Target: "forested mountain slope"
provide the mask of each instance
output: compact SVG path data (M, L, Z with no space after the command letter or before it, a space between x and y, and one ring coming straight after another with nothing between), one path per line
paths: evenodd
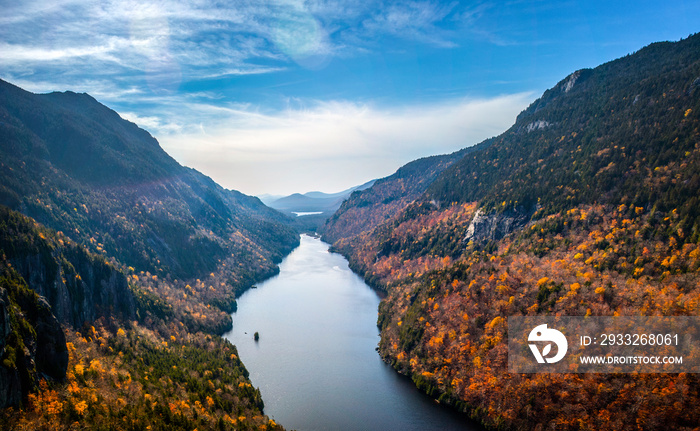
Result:
M203 276L215 270L233 254L237 255L234 265L241 263L252 272L241 279L274 272L274 264L296 244L296 234L284 225L283 217L263 205L258 199L224 189L197 171L183 167L163 151L151 135L87 95L68 92L39 95L32 94L0 80L0 203L24 213L49 227L59 230L96 252L103 252L138 270L179 278L191 279Z
M25 281L30 288L46 299L53 312L61 323L76 329L101 317L112 317L127 320L136 318L134 297L125 276L102 256L89 253L85 248L23 216L0 205L0 249L4 258Z
M323 233L325 241L334 242L341 238L348 238L372 229L382 223L393 214L400 210L424 193L426 189L438 175L462 157L465 153L474 150L470 148L446 155L427 157L408 163L391 176L377 180L370 188L353 192L329 220L323 228Z
M93 254L61 234L40 225L28 217L0 206L0 410L0 427L4 430L37 429L69 429L76 422L118 428L128 424L131 428L172 429L251 429L264 425L274 430L280 427L263 415L260 394L250 383L247 371L237 356L236 348L220 338L207 334L190 332L177 308L157 296L151 288L154 281L126 275L100 255Z
M152 136L87 95L71 93L32 94L0 80L0 408L0 427L4 430L37 429L72 429L78 422L111 429L281 429L262 413L263 406L259 391L253 387L233 345L215 335L229 329L237 293L278 270L275 264L298 243L298 236L281 214L264 206L258 199L225 189L195 170L181 166L163 151Z
M277 273L276 263L298 243L298 236L284 216L262 204L258 199L225 189L195 170L181 166L165 152L151 135L87 95L68 92L35 95L0 80L0 202L65 235L90 251L115 261L134 276L150 280L147 290L168 301L190 329L221 333L229 327L236 294L261 279Z
M696 224L700 208L696 192L700 184L700 174L693 152L697 143L696 117L700 92L698 58L700 39L696 36L677 43L668 42L652 44L636 53L593 69L580 70L568 76L521 113L513 127L497 138L490 147L460 160L430 186L426 196L444 203L478 201L481 207L500 211L516 208L533 209L538 203L544 215L582 203L605 202L631 204L667 211L677 208L685 222L684 229L700 232L700 224ZM669 178L667 170L682 175L678 178Z
M388 291L380 306L381 355L399 371L411 376L419 388L498 429L693 429L700 426L700 415L694 407L700 400L700 382L696 374L512 374L507 369L507 317L519 315L700 315L700 34L678 42L653 44L631 55L589 70L575 71L521 113L512 128L449 166L407 206L384 213L385 207L342 207L332 226L355 226L345 215L357 211L388 219L379 225L333 230L335 245L372 284Z

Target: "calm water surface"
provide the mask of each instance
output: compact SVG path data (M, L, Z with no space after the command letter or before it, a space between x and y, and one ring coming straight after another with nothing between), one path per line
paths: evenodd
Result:
M279 275L259 284L258 288L249 290L238 299L238 311L233 314L233 330L224 336L235 344L255 386L259 387L265 406L265 413L286 428L302 431L313 430L476 430L480 428L454 412L438 404L417 390L409 379L399 375L381 360L375 349L380 339L376 324L379 299L376 293L348 268L347 262L341 255L328 253L328 245L315 238L302 236L300 246L281 263ZM257 343L252 339L255 331L261 336Z

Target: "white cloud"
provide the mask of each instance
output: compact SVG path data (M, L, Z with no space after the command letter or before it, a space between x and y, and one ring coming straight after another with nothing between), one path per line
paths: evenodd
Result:
M181 163L195 168L211 176L222 185L251 194L300 192L321 188L328 192L341 190L374 178L389 175L402 165L419 157L452 152L501 133L513 124L515 117L532 99L531 92L486 99L460 99L432 105L390 109L346 102L331 102L317 103L310 109L286 111L273 115L240 109L231 109L201 105L194 109L218 114L217 123L196 123L181 134L156 134L162 146Z
M252 67L248 68L231 68L213 71L213 73L206 74L200 77L204 79L225 77L228 76L240 76L262 74L270 73L279 72L286 70L286 68L278 67Z
M154 116L142 116L132 112L123 112L119 115L124 119L130 121L136 124L140 127L149 130L157 130L163 133L180 133L182 130L182 126L178 124L166 122L161 118Z
M70 47L54 49L11 44L0 42L0 55L5 63L20 62L47 62L70 59L77 57L86 57L90 56L97 57L104 57L105 54L115 50L116 43L112 43L105 45L96 46Z
M529 94L478 100L453 100L424 107L390 108L342 101L293 103L286 111L269 113L246 103L234 103L231 98L246 94L200 81L238 81L230 77L278 73L296 69L295 64L312 69L322 67L334 57L363 54L371 50L383 50L384 35L434 46L455 47L455 24L462 6L429 1L371 3L354 0L269 0L222 3L214 0L57 0L19 0L3 10L0 22L0 76L32 92L65 91L87 92L159 137L163 146L184 164L200 169L225 185L251 193L303 191L323 183L328 191L338 190L393 172L400 165L421 156L450 152L472 144L505 130L528 101ZM263 89L270 92L249 100L278 100L285 95L269 89L306 82L307 77L289 75L286 82L271 83ZM190 83L195 92L186 95L179 91Z
M289 60L270 41L271 29L270 18L273 4L236 4L224 9L212 1L157 1L109 0L102 2L73 0L49 6L40 1L21 1L12 7L4 8L0 23L0 74L14 81L32 76L33 80L54 81L53 89L62 89L74 82L76 76L139 76L146 79L136 80L145 90L159 94L177 89L181 83L196 79L209 79L235 75L274 73L284 69ZM277 12L277 16L301 16L283 8ZM261 60L278 64L256 65ZM320 45L308 45L318 51Z

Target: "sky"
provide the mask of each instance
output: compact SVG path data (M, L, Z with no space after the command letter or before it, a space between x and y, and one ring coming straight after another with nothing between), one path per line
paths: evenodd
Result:
M576 70L595 66L636 51L652 42L682 39L700 30L700 3L696 0L466 1L262 0L241 1L193 0L0 0L0 78L33 92L69 91L86 92L154 135L166 151L182 164L199 170L225 187L256 195L313 191L335 192L394 173L401 165L420 157L453 152L504 132L520 112L545 91Z

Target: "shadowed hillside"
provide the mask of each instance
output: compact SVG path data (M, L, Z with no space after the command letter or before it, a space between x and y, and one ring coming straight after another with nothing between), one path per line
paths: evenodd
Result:
M231 313L236 307L236 295L256 281L277 273L276 263L298 243L298 236L285 217L254 198L223 188L197 171L181 166L163 151L152 136L85 94L65 93L34 95L0 80L0 360L0 408L0 428L9 430L32 429L71 429L78 423L99 424L107 429L282 429L263 414L260 392L253 387L233 345L214 335L231 328Z
M284 226L284 218L263 205L258 199L224 189L195 170L183 167L163 151L152 136L85 94L61 93L35 95L0 81L0 202L23 213L89 247L93 251L107 254L136 269L179 278L194 278L212 272L233 253L255 273L266 274L274 270L274 264L297 243L296 233Z

